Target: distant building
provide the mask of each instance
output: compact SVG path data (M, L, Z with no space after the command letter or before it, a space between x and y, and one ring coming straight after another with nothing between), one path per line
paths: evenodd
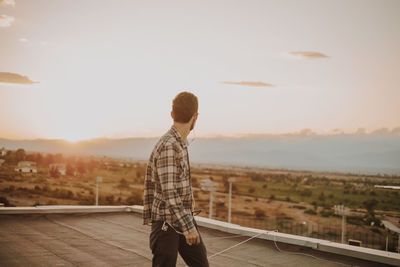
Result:
M28 161L20 161L15 169L15 171L23 173L37 173L37 171L36 162Z
M57 167L58 172L62 175L66 175L66 164L60 163L52 163L54 164L49 164L49 170L56 169Z
M7 151L4 147L0 149L0 156L5 156L7 153Z

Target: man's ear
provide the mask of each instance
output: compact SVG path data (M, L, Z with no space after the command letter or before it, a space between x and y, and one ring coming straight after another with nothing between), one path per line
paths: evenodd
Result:
M197 113L195 113L195 115L194 113L192 117L189 122L190 123L192 123L196 121L197 119Z
M174 119L174 115L172 110L171 113L171 118Z

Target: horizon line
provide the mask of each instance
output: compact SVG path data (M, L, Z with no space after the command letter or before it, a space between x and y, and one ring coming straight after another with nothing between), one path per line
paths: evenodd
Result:
M225 138L250 138L273 137L282 137L305 136L327 136L350 135L362 136L371 135L383 135L400 136L400 126L391 129L384 127L379 128L367 132L364 128L359 128L354 131L346 132L340 129L335 129L328 132L318 132L313 130L309 128L305 128L298 131L278 133L246 133L224 134L213 134L197 135L188 137L188 139L195 139L199 138L202 139ZM147 136L139 135L135 136L117 137L104 136L102 137L96 137L72 141L65 138L45 138L47 137L20 138L4 137L0 136L0 139L4 139L12 141L38 141L42 140L49 141L64 141L68 143L74 144L82 142L101 140L113 140L136 139L150 139L159 138L162 134L160 135L151 135Z

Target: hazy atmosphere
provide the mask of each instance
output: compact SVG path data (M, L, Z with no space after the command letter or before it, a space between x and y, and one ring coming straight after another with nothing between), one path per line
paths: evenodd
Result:
M400 98L400 32L399 1L156 1L100 1L0 0L0 137L14 139L48 138L74 141L100 137L118 138L159 136L167 130L172 122L170 118L171 101L178 91L187 90L198 94L200 105L196 133L196 137L222 135L298 133L304 129L309 129L317 134L354 133L381 131L399 133L400 113L398 102Z

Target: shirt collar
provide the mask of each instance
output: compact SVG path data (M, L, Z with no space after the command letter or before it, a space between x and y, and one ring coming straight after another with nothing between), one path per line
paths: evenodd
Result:
M174 125L173 124L170 130L170 131L172 134L181 145L185 148L187 147L187 144L184 142L183 141L181 135L178 131Z

